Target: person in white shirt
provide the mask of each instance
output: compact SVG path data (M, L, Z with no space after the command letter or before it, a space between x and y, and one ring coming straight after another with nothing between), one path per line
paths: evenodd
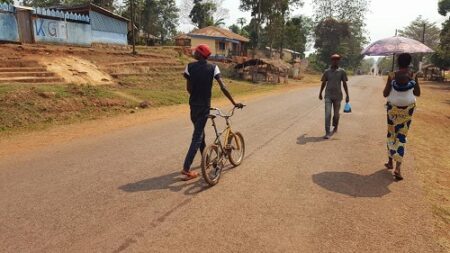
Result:
M387 138L388 162L384 165L389 169L393 169L393 176L395 180L399 181L403 179L401 172L401 167L404 157L408 131L410 127L412 118L416 105L416 97L420 96L421 92L419 83L417 77L413 78L413 73L408 69L412 59L411 55L407 53L401 53L398 57L399 70L389 77L382 95L387 98L387 121L388 129ZM396 166L394 170L393 161L396 161Z

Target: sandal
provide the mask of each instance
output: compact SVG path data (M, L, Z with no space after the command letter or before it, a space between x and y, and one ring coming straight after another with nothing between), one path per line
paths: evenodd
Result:
M393 169L393 165L388 163L385 163L384 165L388 170L392 170Z
M399 171L395 170L393 172L393 176L394 180L399 181L403 180L403 178L400 173Z
M186 181L191 180L199 176L200 175L196 172L191 171L187 172L183 170L181 173L181 174L186 176L187 177L183 178L183 181Z

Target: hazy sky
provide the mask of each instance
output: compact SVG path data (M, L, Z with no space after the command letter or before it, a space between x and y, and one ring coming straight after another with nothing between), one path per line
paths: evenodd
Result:
M446 19L437 13L437 4L439 0L372 0L369 13L367 15L367 30L371 41L380 39L394 35L396 29L401 29L409 24L413 20L420 15L434 22L437 22L439 26ZM224 0L223 7L229 10L229 17L226 21L226 27L236 22L236 19L240 17L244 17L250 20L250 13L246 13L239 10L239 0ZM313 10L311 4L312 0L304 0L305 4L302 8L293 11L293 15L304 14L302 15L313 16ZM181 29L185 32L190 31L188 30L192 27L183 23ZM179 5L183 0L177 0Z

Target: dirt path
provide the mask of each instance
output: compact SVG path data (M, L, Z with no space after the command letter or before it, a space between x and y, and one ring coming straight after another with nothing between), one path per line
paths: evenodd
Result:
M423 194L413 171L414 163L413 157L409 152L405 164L405 181L393 184L390 174L382 167L385 157L385 115L381 95L382 79L366 77L354 77L350 83L354 113L342 116L340 132L329 141L323 141L323 103L317 100L317 89L295 90L255 100L233 119L235 128L243 132L247 143L247 156L242 167L227 170L219 184L213 188L206 188L201 180L186 182L179 181L178 173L192 132L188 117L165 117L161 113L159 121L137 125L102 135L92 136L50 146L25 154L10 155L0 160L0 246L4 252L281 252L439 252L433 238L431 214L423 199Z

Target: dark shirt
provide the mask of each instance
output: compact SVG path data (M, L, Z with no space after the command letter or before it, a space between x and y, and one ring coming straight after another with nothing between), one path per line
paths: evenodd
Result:
M341 100L343 99L342 88L341 82L347 82L348 80L346 72L341 68L328 68L324 73L322 77L322 82L326 82L325 97L326 98Z
M211 102L212 88L214 78L218 76L220 72L219 68L215 65L211 64L204 60L195 62L189 63L185 70L184 77L189 80L191 90L190 94L189 103L192 106L199 106L210 107Z

